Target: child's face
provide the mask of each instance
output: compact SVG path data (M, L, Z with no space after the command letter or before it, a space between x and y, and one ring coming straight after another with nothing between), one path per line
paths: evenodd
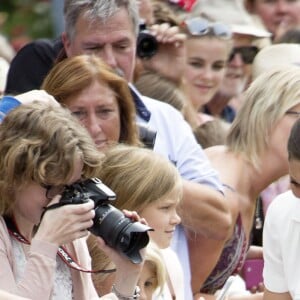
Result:
M300 161L299 161L295 159L291 159L290 161L289 159L289 170L290 180L291 184L290 184L293 194L298 198L300 198Z
M166 195L162 198L155 201L150 204L139 213L141 217L145 218L148 223L154 230L154 231L149 232L151 238L161 249L169 247L175 228L180 222L181 220L177 213L176 209L179 203L180 197L180 187L178 186L173 189L170 193Z
M150 262L146 261L143 267L140 277L138 281L138 285L140 288L140 300L152 300L152 296L158 284L157 276L155 268Z

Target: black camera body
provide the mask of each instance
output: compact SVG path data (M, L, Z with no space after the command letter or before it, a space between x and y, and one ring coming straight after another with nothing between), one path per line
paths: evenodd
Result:
M123 213L108 202L116 200L116 194L109 188L105 185L97 178L91 178L79 183L75 183L69 186L67 186L61 197L60 202L61 205L74 204L81 204L90 200L94 201L95 216L93 220L94 224L89 230L92 233L103 238L108 245L127 257L134 263L140 263L142 259L139 251L147 245L149 241L148 231L152 230L150 227L139 222L134 222L129 218L125 217Z
M139 32L137 40L137 56L142 59L145 59L150 58L156 54L158 50L158 42L154 36L146 29L146 27L145 23L141 23L139 28Z
M154 149L155 142L156 138L157 132L142 124L138 124L139 136L140 141L145 145L145 147L150 149Z

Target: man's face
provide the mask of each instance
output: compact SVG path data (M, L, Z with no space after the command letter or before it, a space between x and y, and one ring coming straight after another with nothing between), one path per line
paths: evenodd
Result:
M239 53L236 53L230 62L229 60L226 70L224 79L222 83L221 89L221 93L231 98L240 95L246 88L250 80L251 75L251 71L252 65L250 64L246 64ZM234 47L238 47L251 46L253 41L253 37L247 35L243 35L235 34L233 39L234 43Z
M80 17L79 17L75 27L75 34L73 40L69 40L65 33L63 35L63 42L68 57L83 54L94 54L100 57L109 65L114 69L120 69L127 81L132 81L135 64L136 42L136 36L132 22L126 10L121 8L116 14L111 17L104 23L96 22L92 23L88 19L83 17L83 12Z
M255 0L253 6L253 12L259 15L267 29L275 35L279 27L283 24L287 29L290 28L295 27L300 25L300 0L274 0L270 1L264 0Z

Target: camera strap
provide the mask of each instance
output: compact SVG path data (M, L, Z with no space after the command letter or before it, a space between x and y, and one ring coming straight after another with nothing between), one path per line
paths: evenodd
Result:
M58 254L65 264L66 264L71 268L76 270L79 271L87 273L112 273L116 271L116 269L100 270L88 270L80 266L72 257L68 252L66 248L62 246L59 246L57 254ZM14 220L14 219L8 216L3 216L5 222L9 233L11 236L20 242L25 244L30 245L30 243L19 231L17 225Z

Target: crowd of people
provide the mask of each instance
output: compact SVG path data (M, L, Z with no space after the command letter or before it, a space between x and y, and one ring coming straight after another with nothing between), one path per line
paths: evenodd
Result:
M296 267L298 247L297 211L300 179L298 168L300 157L300 67L299 45L296 38L300 25L300 1L276 0L196 0L192 1L160 0L64 0L62 27L54 39L45 38L30 42L7 59L0 51L0 58L5 61L6 69L0 69L2 81L0 107L0 261L0 299L86 300L90 299L195 300L241 300L298 299L299 275ZM261 268L249 284L245 271L251 261L259 261ZM223 293L230 281L231 287Z

